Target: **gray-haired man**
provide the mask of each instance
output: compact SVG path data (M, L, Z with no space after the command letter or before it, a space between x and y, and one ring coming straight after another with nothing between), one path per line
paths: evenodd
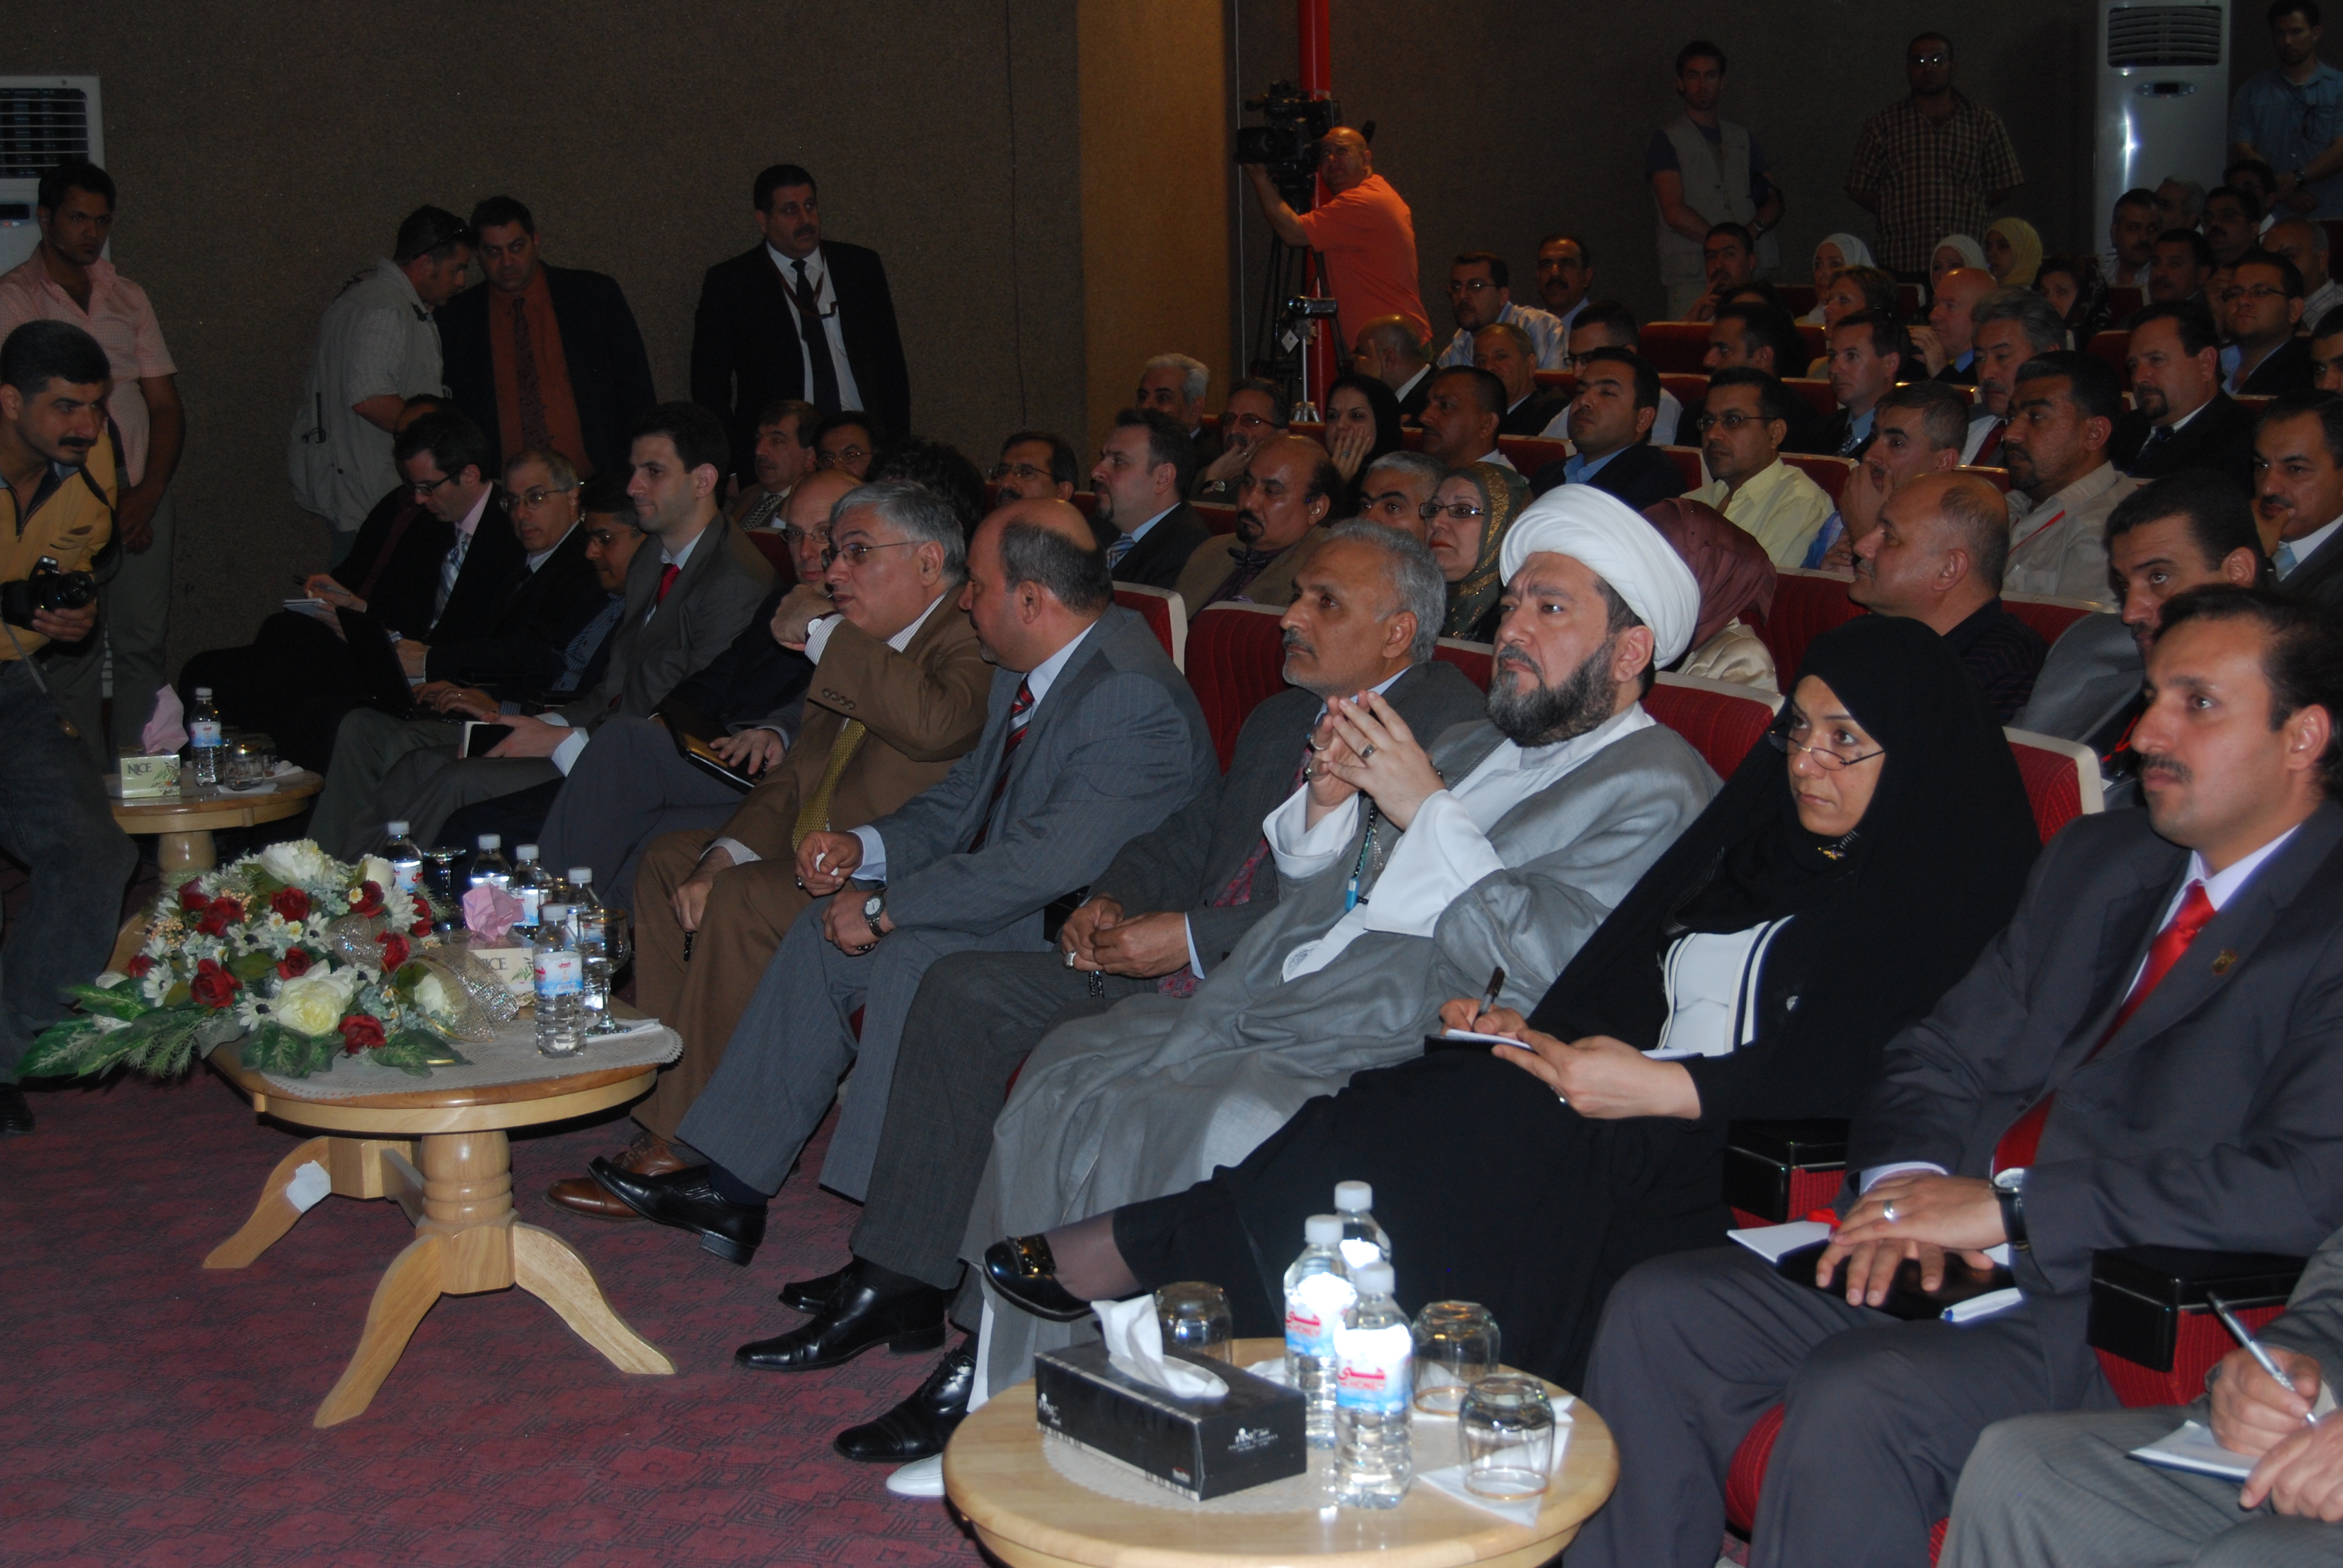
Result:
M1209 366L1190 357L1172 352L1154 356L1144 363L1134 403L1139 409L1160 413L1176 421L1188 437L1195 451L1194 469L1202 470L1221 454L1223 446L1217 431L1202 427L1211 376Z

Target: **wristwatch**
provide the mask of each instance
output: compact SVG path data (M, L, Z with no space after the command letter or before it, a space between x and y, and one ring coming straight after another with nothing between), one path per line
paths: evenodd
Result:
M2023 1203L2023 1193L2027 1170L2021 1167L2002 1171L1992 1179L1992 1185L1999 1204L2006 1239L2011 1247L2019 1250L2030 1250Z
M881 884L871 889L864 900L861 908L862 915L874 936L882 934L879 923L884 913L885 904L885 886Z

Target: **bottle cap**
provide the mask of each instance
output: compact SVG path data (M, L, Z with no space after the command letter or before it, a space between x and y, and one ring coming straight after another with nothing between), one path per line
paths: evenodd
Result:
M560 904L542 904L538 911L540 921L546 924L555 923L567 917L570 910L570 906Z
M1305 1221L1305 1238L1307 1244L1314 1246L1334 1246L1342 1241L1343 1222L1339 1214L1321 1214L1309 1217Z
M1349 1214L1371 1210L1373 1201L1373 1190L1370 1183L1357 1181L1347 1181L1337 1184L1334 1190L1334 1201L1337 1210Z
M410 830L410 823L405 820L392 820L387 824L388 834L394 839L406 838Z
M208 688L199 687L194 689L194 694L198 702L208 701L212 695L212 689Z
M519 860L533 860L537 859L537 846L533 844L521 844L513 850L513 859Z
M482 851L494 851L500 848L501 841L500 835L493 834L483 834L478 836L477 842L478 849Z
M572 867L568 869L567 879L573 883L581 884L590 883L593 874L590 867Z
M1393 1290L1394 1277L1393 1266L1388 1262L1375 1261L1353 1267L1351 1271L1352 1281L1362 1294L1390 1295Z

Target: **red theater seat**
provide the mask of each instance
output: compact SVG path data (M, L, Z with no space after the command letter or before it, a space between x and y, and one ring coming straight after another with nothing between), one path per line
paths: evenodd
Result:
M2097 756L2080 743L2015 729L2004 729L2015 757L2044 842L2078 816L2105 810L2103 786Z
M1705 357L1712 328L1708 323L1667 321L1648 323L1640 329L1639 345L1644 357L1661 372L1698 373L1705 370Z
M1805 399L1818 418L1828 419L1837 409L1836 398L1827 380L1816 377L1786 377L1782 382L1785 388Z
M1566 398L1574 393L1575 377L1573 372L1554 370L1541 370L1535 373L1535 383L1540 390L1559 392Z
M795 567L789 548L786 533L777 528L743 530L744 534L778 573L784 583L792 583L796 580Z
M1239 732L1253 708L1283 688L1281 609L1249 604L1225 603L1205 607L1187 627L1185 673L1204 714L1224 771L1232 761Z
M2003 604L2011 614L2034 628L2047 642L2055 642L2077 620L2089 614L2102 612L2107 608L2094 601L2040 595L2004 594Z
M1813 312L1817 305L1816 290L1811 284L1777 286L1775 291L1780 304L1795 317L1803 317Z
M1784 453L1781 460L1803 472L1823 488L1835 506L1854 467L1854 460L1847 458L1820 454Z
M1490 643L1442 637L1435 647L1435 658L1456 667L1485 692L1489 688L1493 672L1493 648Z
M1807 645L1818 635L1865 612L1846 598L1847 577L1796 568L1779 570L1774 604L1764 622L1756 628L1773 654L1780 680L1786 682L1793 678Z
M2116 321L2127 321L2144 307L2146 302L2144 291L2137 287L2116 286L2109 289L2110 319Z
M1176 667L1184 671L1187 627L1184 602L1175 592L1140 585L1117 582L1113 594L1117 604L1143 617Z
M1564 441L1525 437L1501 437L1498 443L1499 450L1525 477L1549 464L1564 460L1569 453Z
M1784 699L1779 695L1733 683L1661 673L1644 703L1651 717L1685 739L1720 777L1729 777L1772 726Z
M1700 447L1677 445L1659 448L1677 465L1680 477L1688 490L1703 487L1709 482Z
M2088 353L2110 365L2117 372L2120 382L2128 387L2129 376L2127 363L2129 336L2128 329L2117 329L2098 332L2092 337L2086 348Z
M1663 390L1675 397L1686 410L1694 409L1704 401L1710 377L1704 373L1664 373L1661 377ZM1679 429L1679 437L1689 437L1694 433L1687 429Z
M1196 502L1192 504L1212 534L1225 536L1234 533L1236 522L1236 508L1232 506L1211 503Z
M1827 335L1824 327L1818 324L1798 323L1798 330L1805 346L1810 361L1823 358L1828 352Z

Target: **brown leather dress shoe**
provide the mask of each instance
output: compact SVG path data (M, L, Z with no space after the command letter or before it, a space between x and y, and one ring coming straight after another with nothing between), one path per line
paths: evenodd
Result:
M612 1221L638 1221L641 1215L605 1190L588 1175L555 1182L545 1193L548 1202L570 1211ZM611 1161L621 1171L646 1177L668 1174L694 1163L679 1155L665 1139L646 1130L639 1131L628 1147Z

